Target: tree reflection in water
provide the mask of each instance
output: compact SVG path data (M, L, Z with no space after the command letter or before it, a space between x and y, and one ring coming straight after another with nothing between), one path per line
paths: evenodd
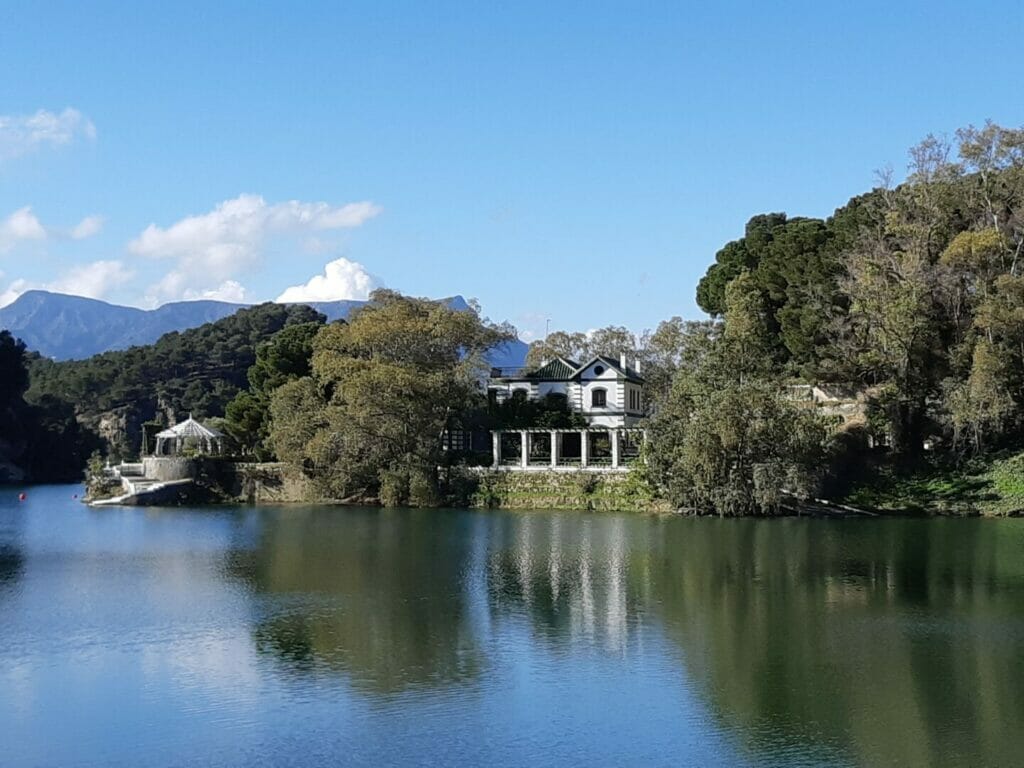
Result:
M20 577L24 564L24 559L19 549L12 545L4 544L0 544L0 594L2 594L3 589L16 583Z
M656 633L678 647L680 676L666 684L691 686L756 760L814 743L824 759L861 764L1012 764L1019 759L1014 733L1024 718L1024 529L1015 521L939 520L835 521L777 520L696 520L604 515L383 510L315 510L267 517L260 548L233 568L266 599L255 643L297 670L343 670L361 690L386 693L470 683L501 662L494 652L522 624L528 641L563 654L597 651L609 657L643 651L644 635Z
M654 563L649 575L658 595L657 613L684 652L689 675L701 685L726 722L750 738L756 752L815 739L867 765L1011 764L1018 758L1012 734L1024 719L1024 665L1018 663L1024 644L1024 533L1014 521L940 520L840 521L722 521L666 526L646 551Z
M403 510L323 509L267 516L259 548L244 555L236 555L233 573L250 581L258 595L275 597L256 627L257 648L278 655L296 670L336 669L347 672L356 687L387 694L415 687L467 682L479 674L483 658L470 622L464 571L474 539L469 518L454 516L441 522L444 512Z

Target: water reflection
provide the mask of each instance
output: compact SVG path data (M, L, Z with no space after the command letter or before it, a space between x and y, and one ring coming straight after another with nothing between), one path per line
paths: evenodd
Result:
M11 591L19 580L24 568L24 556L22 550L22 538L23 514L14 491L8 488L0 487L0 601L4 594Z
M788 749L811 740L865 765L1013 764L1019 757L1013 734L1024 717L1024 667L1019 661L1024 645L1024 564L1020 526L978 521L907 521L819 522L694 521L649 532L646 555L651 567L636 582L650 584L657 598L651 607L683 651L687 672L725 720L748 740L753 753Z
M4 586L11 585L17 581L23 569L24 559L19 549L11 545L0 544L0 595L2 595Z
M295 672L341 671L361 690L380 693L472 683L488 673L509 644L525 642L516 630L525 626L529 642L566 656L592 651L610 658L643 653L645 635L669 639L676 649L678 675L663 683L695 690L721 725L736 735L752 761L786 762L788 756L842 764L1013 764L1019 760L1015 731L1024 718L1024 528L1013 521L732 521L653 519L648 517L353 510L267 515L257 549L235 560L231 573L250 582L259 598L254 633L255 645Z
M487 591L492 612L498 620L526 613L538 637L553 645L563 645L567 639L591 643L610 651L622 651L638 628L643 601L629 599L628 566L631 558L630 519L618 517L577 518L539 513L515 516L502 515L492 518L488 531Z
M254 632L258 650L278 655L294 671L315 671L324 667L347 672L357 687L383 692L395 692L422 685L439 686L472 680L483 667L483 655L470 620L465 573L474 539L469 517L455 516L439 525L438 512L371 510L289 512L287 516L267 515L259 547L234 557L231 573L250 582L258 595L274 598L257 619Z

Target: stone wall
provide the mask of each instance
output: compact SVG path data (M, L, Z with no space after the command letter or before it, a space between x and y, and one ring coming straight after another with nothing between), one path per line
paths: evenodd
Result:
M157 480L163 482L197 478L199 471L199 466L197 460L181 457L147 457L142 460L144 477L148 480Z
M656 512L670 512L672 507L666 502L656 497L641 471L622 473L481 471L478 477L479 484L471 505L478 507L517 509L550 509L592 511Z
M317 496L313 483L298 470L284 463L246 463L211 457L188 458L182 457L147 457L142 460L142 476L126 478L135 482L140 489L156 482L163 483L193 480L197 490L190 498L209 502L232 503L284 503L325 501ZM134 487L127 490L134 492Z

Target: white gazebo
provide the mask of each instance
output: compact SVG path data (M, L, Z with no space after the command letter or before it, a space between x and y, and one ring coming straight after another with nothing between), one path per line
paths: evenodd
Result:
M185 446L192 445L197 446L201 452L209 454L216 454L221 452L223 447L223 434L194 420L190 413L188 419L157 434L155 456L164 456L167 445L171 446L170 455L177 455Z

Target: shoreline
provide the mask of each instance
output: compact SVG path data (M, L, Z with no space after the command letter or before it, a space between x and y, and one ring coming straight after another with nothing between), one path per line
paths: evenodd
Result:
M944 510L924 511L914 508L890 509L874 509L858 508L824 499L787 505L779 513L767 515L721 515L684 508L674 509L607 509L585 508L580 505L570 506L523 506L441 505L434 507L387 507L373 500L350 501L324 498L249 501L242 499L209 500L166 504L145 504L115 503L109 499L94 500L87 497L84 483L0 483L0 491L15 494L26 492L29 497L24 502L31 501L31 489L62 487L84 489L75 500L92 509L109 508L169 509L207 507L213 509L267 507L289 508L306 506L348 508L405 509L481 511L636 514L666 517L731 519L828 519L837 520L936 519L988 519L992 520L1024 518L1024 510L1001 514L986 514L976 509L957 511Z

